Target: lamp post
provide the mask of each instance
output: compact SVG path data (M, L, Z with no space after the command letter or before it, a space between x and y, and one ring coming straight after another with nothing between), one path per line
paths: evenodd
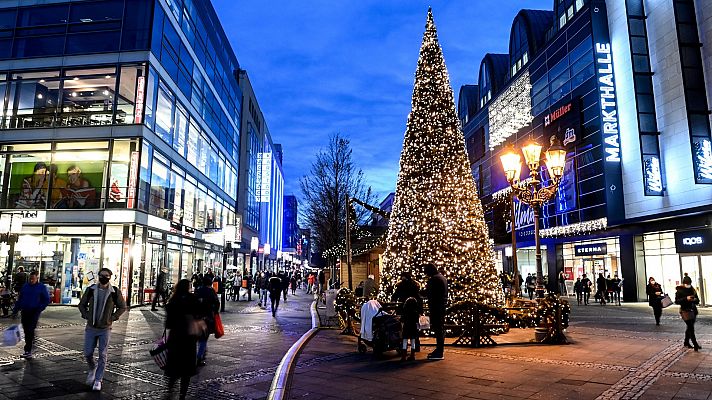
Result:
M534 213L536 271L537 275L537 286L536 291L538 299L544 297L543 275L539 228L540 207L554 197L564 170L566 151L554 135L550 140L550 147L545 153L546 158L545 162L552 182L546 186L541 186L540 161L542 146L530 139L521 149L530 172L528 178L520 182L521 166L521 159L518 151L510 144L500 158L506 178L512 189L512 195L517 197L522 202L530 206Z
M0 218L0 242L8 243L9 246L8 253L6 275L6 279L10 280L12 276L13 265L14 261L14 248L19 238L19 234L22 229L22 216L14 213L9 213L7 214L3 214Z

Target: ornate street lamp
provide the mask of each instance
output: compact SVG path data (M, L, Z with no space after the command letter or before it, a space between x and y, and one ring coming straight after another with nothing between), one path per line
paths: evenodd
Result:
M530 206L534 213L537 285L536 292L539 298L544 297L543 276L540 242L539 225L539 218L541 206L553 198L562 177L565 163L566 151L556 137L552 135L549 149L545 152L547 168L552 182L547 186L541 186L540 161L542 146L531 138L521 149L530 172L528 179L520 182L521 166L521 157L512 145L508 146L500 158L507 180L511 187L513 196L517 197L520 201ZM514 232L514 220L512 228Z

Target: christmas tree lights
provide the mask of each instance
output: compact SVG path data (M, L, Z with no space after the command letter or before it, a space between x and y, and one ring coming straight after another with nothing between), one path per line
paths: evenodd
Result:
M430 9L418 61L412 98L412 109L408 118L401 158L395 198L387 233L380 297L384 300L389 300L403 271L411 271L416 279L422 282L426 280L420 265L430 262L443 271L449 283L449 306L472 302L488 307L501 307L503 300L496 272L481 203L477 194L465 149L464 138L456 112L453 93ZM461 322L465 316L461 310L450 313L446 318L452 323Z

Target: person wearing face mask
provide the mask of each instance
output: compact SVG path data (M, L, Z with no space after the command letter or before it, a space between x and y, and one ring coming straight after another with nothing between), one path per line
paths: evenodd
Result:
M649 305L653 308L656 324L656 325L660 326L660 319L662 312L662 289L660 284L656 282L654 278L650 276L648 285L646 287L646 292L648 299Z
M676 304L680 305L680 314L686 325L684 346L688 348L693 348L696 352L701 348L696 339L694 330L694 326L698 312L696 305L700 303L696 290L691 286L692 281L689 276L685 276L682 281L683 285L676 287L675 302Z
M78 306L82 317L88 321L85 330L84 355L89 367L86 383L92 386L92 390L101 391L102 381L107 361L107 353L111 332L112 323L117 320L128 309L119 289L111 284L112 270L103 267L98 274L99 283L89 286L85 291ZM94 360L94 351L98 343L98 364Z

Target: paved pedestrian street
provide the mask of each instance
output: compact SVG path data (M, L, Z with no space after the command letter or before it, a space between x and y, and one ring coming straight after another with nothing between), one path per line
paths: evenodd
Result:
M36 357L28 362L18 357L22 352L22 345L12 348L0 347L0 399L161 399L167 392L167 380L148 353L156 339L163 333L164 311L151 312L149 306L134 308L122 316L113 326L106 373L101 394L93 392L84 383L88 369L82 357L84 320L80 319L77 307L51 306L41 315L38 336ZM249 399L266 397L276 368L285 352L311 325L309 309L312 298L298 290L298 295L281 304L275 320L267 310L257 307L255 302L228 302L223 318L226 334L217 340L213 337L209 340L207 366L201 368L198 375L192 379L188 397L198 399ZM0 319L0 326L4 328L20 320Z
M425 346L415 361L400 362L400 358L392 352L382 359L374 359L370 351L364 355L357 353L355 338L341 335L335 330L323 330L306 346L293 379L290 399L471 399L712 399L712 329L712 310L702 310L697 325L697 336L703 349L696 353L683 347L684 324L677 313L677 305L664 310L662 326L655 327L651 309L643 303L619 307L592 305L585 307L573 306L572 323L567 333L572 344L559 346L509 343L487 348L475 349L446 346L445 361L428 361L424 359L432 347ZM513 330L511 335L520 340L533 339L533 331ZM494 338L500 343L511 341L508 334Z
M323 329L305 346L296 363L289 399L450 399L712 399L712 310L702 309L697 325L697 335L703 349L698 353L682 348L684 326L674 306L664 311L661 327L655 327L650 308L642 303L619 307L591 305L587 307L573 306L572 322L567 334L572 344L555 346L527 343L534 331L514 329L510 334L494 337L500 346L478 349L447 346L445 361L424 361L433 341L427 338L417 361L400 362L394 351L376 360L371 353L358 354L355 337L342 335L338 329ZM21 346L0 349L0 399L143 399L166 398L168 381L147 353L162 332L163 311L151 312L149 307L133 308L114 325L109 353L109 362L102 393L91 392L84 382L87 369L81 355L84 325L74 307L49 307L41 317L36 358L28 361L19 358ZM229 303L224 318L226 336L209 341L208 363L192 381L189 399L266 399L277 366L288 348L310 328L310 297L299 291L296 297L291 297L275 318L252 302ZM3 328L17 321L0 319Z

